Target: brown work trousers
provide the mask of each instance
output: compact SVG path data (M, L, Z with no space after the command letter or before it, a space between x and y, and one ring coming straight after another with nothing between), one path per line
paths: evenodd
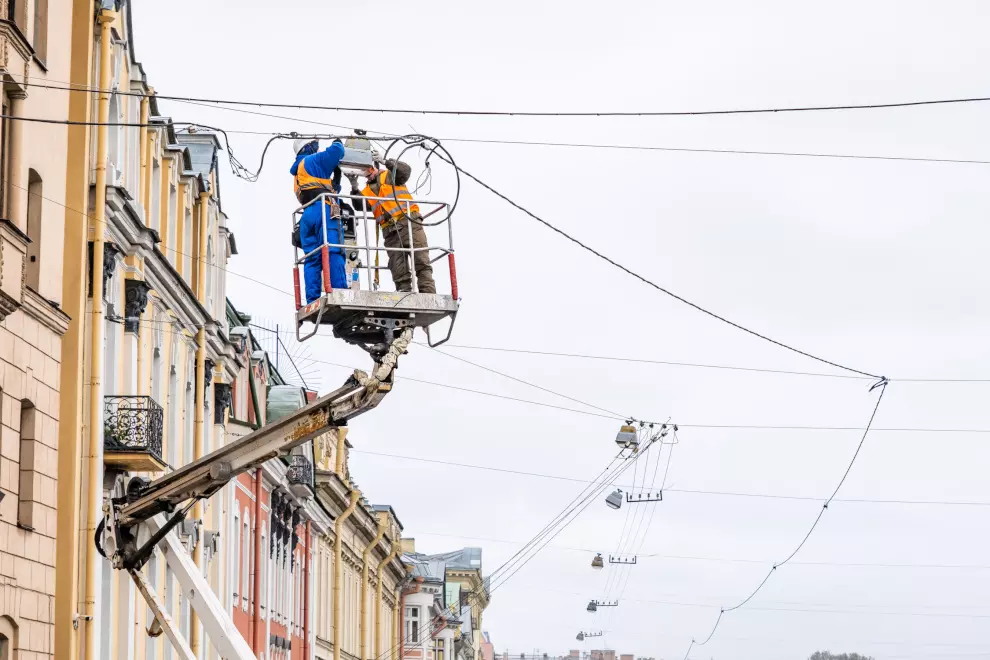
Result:
M409 265L409 253L392 250L387 250L389 269L398 292L409 292L412 288L412 277ZM428 250L414 252L414 260L419 293L436 293L436 287ZM409 248L409 220L404 218L383 230L385 248ZM412 231L413 247L418 248L424 248L428 246L426 232L421 224L413 223Z

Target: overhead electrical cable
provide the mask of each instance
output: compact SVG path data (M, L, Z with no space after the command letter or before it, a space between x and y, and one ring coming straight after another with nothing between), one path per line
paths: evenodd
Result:
M685 656L685 660L689 658L691 650L696 646L705 646L715 634L725 614L740 609L752 600L763 588L778 569L791 561L804 546L817 527L829 505L833 501L846 480L862 449L883 398L887 385L887 381L881 378L871 389L880 389L874 408L858 445L841 478L832 493L824 503L813 523L801 541L785 559L774 564L760 583L748 596L736 604L728 607L721 608L715 623L707 637L701 642L692 639Z
M427 346L434 352L460 362L465 363L474 367L497 375L507 379L527 386L568 400L600 411L619 418L632 419L628 416L624 416L616 412L581 400L558 392L500 371L429 346L428 344L422 344Z
M459 166L455 166L463 174L504 201L581 248L654 289L704 314L746 333L787 350L819 362L845 371L879 380L881 376L847 366L818 356L790 345L744 326L695 303L665 288L607 256L532 212Z
M578 515L621 475L635 462L638 456L623 461L611 476L606 476L599 484L597 479L579 493L564 510L554 518L522 549L488 576L488 582L492 585L485 590L488 597L507 582L547 546L553 539L576 519ZM601 474L607 474L617 460L622 460L621 450ZM402 642L391 650L375 659L380 660L401 648ZM476 603L481 594L479 594L472 597ZM505 572L514 564L512 570L505 576Z
M358 449L351 449L349 453L392 458L404 461L410 461L455 467L462 469L470 469L561 481L588 483L585 479L505 468L452 461ZM669 467L672 452L667 453L667 464L661 486L664 493L673 493L782 500L824 502L826 498L805 496L723 491L716 491L665 487L667 471ZM871 504L941 505L949 506L990 507L990 501L948 501L926 500L897 500L893 499L835 498L833 502ZM617 484L620 488L629 488L629 485Z
M621 111L521 111L459 109L412 109L269 102L249 100L220 99L205 97L170 95L140 92L22 82L26 86L75 92L112 93L125 96L166 100L274 108L345 112L362 112L386 114L407 114L516 117L673 117L796 113L835 111L868 110L979 103L990 101L990 97L961 97L864 104L837 104L748 108L671 111L653 110Z
M959 158L949 158L807 152L706 148L589 143L455 137L441 138L446 142L455 142L485 144L498 144L514 146L536 146L665 152L674 153L688 153L746 155L887 161L990 165L990 160ZM306 118L247 110L242 107L233 107L218 105L213 102L187 100L174 98L170 100L175 102L249 114L264 117L350 130L350 127ZM102 124L98 122L76 122L75 125L100 126L133 126L164 127L161 123L144 125L109 122ZM226 129L225 133L273 136L283 135L277 132ZM65 91L85 91L96 93L96 89L66 89ZM8 119L30 121L32 119L12 116ZM394 134L372 131L387 136L394 136ZM61 121L51 121L45 123L66 123Z
M843 562L807 561L792 560L789 565L798 566L838 568L865 568L943 570L960 570L983 571L990 570L990 564L925 564L919 563ZM640 558L682 561L693 561L723 563L767 564L770 560L744 558L677 555L658 553L641 554ZM497 543L520 546L524 542L491 537L470 536L451 533L431 532L419 531L421 535ZM597 552L596 548L575 547L552 544L548 546L557 550L587 554Z

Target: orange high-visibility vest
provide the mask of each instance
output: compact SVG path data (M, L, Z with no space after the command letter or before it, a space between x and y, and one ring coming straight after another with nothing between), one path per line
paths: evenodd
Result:
M295 193L298 199L302 192L314 190L321 192L325 192L336 193L331 179L315 177L307 172L305 166L305 158L299 162L294 182L294 187Z
M396 203L395 198L399 200L409 200L413 199L405 185L396 186L386 183L388 172L381 172L378 179L379 189L377 195L368 185L362 190L362 194L369 197L381 197L387 199L379 200L365 200L373 212L374 216L383 227L392 223L407 213L420 212L417 204Z

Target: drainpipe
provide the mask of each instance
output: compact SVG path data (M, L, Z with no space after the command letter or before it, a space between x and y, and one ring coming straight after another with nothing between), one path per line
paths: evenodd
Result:
M194 460L201 458L203 454L204 440L203 436L206 381L206 368L205 325L197 331L196 372L197 379L196 386L194 424ZM190 614L190 647L199 658L200 651L199 617L193 609ZM193 561L201 570L203 565L203 548L202 543L197 543L193 550ZM203 514L202 502L197 499L192 510L192 519L197 520L202 520Z
M259 428L263 425L259 400L257 389L254 378L253 369L250 364L250 356L249 358L248 381L252 404L255 416L255 420L254 425L256 429Z
M392 547L390 552L382 561L379 565L377 571L378 580L376 590L376 624L375 645L374 650L376 660L380 660L382 657L381 643L382 639L382 594L384 578L383 574L387 567L399 553L401 546L398 540L392 542Z
M252 651L258 658L265 647L261 615L261 560L264 553L262 546L260 518L262 514L263 476L263 471L260 467L255 470L255 486L254 519L255 523L254 540L255 547L254 558L254 573L253 586L255 597L253 616L254 634L251 639Z
M360 612L360 660L367 660L367 643L368 623L367 619L368 613L367 606L370 556L383 537L387 529L387 514L379 511L377 534L363 552L362 581ZM379 577L378 593L380 594L380 575Z
M404 611L405 595L404 590L396 600L396 608L397 612L395 636L395 642L394 651L396 655L392 656L400 660L404 657Z
M96 18L100 29L100 55L97 145L95 181L95 200L93 213L92 310L90 317L90 333L91 339L89 400L87 512L87 540L93 538L101 517L103 476L102 447L103 438L101 374L104 360L103 353L105 333L103 307L104 236L106 224L106 199L108 144L108 131L111 76L111 25L116 17L116 12L101 10ZM92 543L86 542L86 559L84 600L84 634L87 660L98 658L97 637L95 633L98 623L96 596L98 591L99 557Z
M208 383L212 383L212 374L206 374L206 341L204 324L197 333L196 373L198 377L196 387L194 426L194 461L204 456L204 412ZM201 191L199 197L199 238L197 284L197 298L202 305L205 297L206 236L209 192ZM196 612L192 610L190 618L190 646L198 657L200 650L199 618ZM193 549L193 560L201 570L203 566L203 548L200 542ZM192 510L193 520L203 520L203 505L201 500L196 500Z
M338 517L334 524L334 559L333 610L332 614L333 624L333 660L340 660L343 635L341 631L342 620L342 611L341 606L343 574L342 549L342 534L345 521L349 518L356 508L361 496L360 490L355 489L350 491L350 502L348 506Z
M310 612L310 600L311 596L310 585L312 565L312 560L311 547L312 539L311 522L307 521L305 527L305 548L303 558L304 579L303 594L302 636L303 640L302 655L303 660L308 660L309 656Z

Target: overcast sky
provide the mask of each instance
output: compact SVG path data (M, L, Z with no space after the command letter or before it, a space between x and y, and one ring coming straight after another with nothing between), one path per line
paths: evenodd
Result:
M210 0L178 9L174 2L135 5L136 53L159 93L339 105L517 110L685 110L883 102L989 95L990 6L983 2L783 2L408 2L346 3ZM458 164L554 223L675 292L773 337L856 368L893 378L990 378L987 246L990 165L501 145L447 141ZM691 657L733 660L792 660L824 648L888 658L990 657L990 506L834 502L802 551L744 609L727 614L712 641ZM818 501L668 492L656 511L625 589L605 591L610 571L591 572L592 553L617 551L626 514L596 502L494 595L483 622L499 651L561 653L581 647L681 660L692 637L705 638L722 607L740 602L800 542L822 506ZM396 459L375 452L581 478L593 477L614 455L615 421L400 380L382 407L352 424L352 473L371 501L391 504L422 552L481 545L486 572L495 569L582 489L579 483ZM868 381L532 356L456 348L449 352L624 415L682 423L667 482L674 489L824 498L835 488L859 441L859 432L692 428L704 424L862 427L877 401ZM736 331L663 296L563 240L469 181L464 183L454 225L463 305L452 343L803 371L834 371ZM679 118L477 118L264 110L293 121L163 101L172 118L249 131L333 131L304 120L393 132L467 138L990 160L990 104L847 112ZM838 498L990 503L986 433L871 432ZM243 274L291 292L289 143L273 145L258 184L222 178L223 203L241 254L231 261L228 294L240 309L289 326L293 299L233 274ZM925 384L893 381L876 418L877 428L990 429L989 384ZM416 346L402 362L401 375L574 408L583 407ZM368 357L326 337L305 344L310 358L366 367ZM238 158L254 168L265 137L231 134ZM343 382L346 370L311 362L325 392ZM619 608L586 614L589 598L619 598ZM451 173L437 166L434 197L450 193ZM575 642L578 630L607 630L604 639Z

